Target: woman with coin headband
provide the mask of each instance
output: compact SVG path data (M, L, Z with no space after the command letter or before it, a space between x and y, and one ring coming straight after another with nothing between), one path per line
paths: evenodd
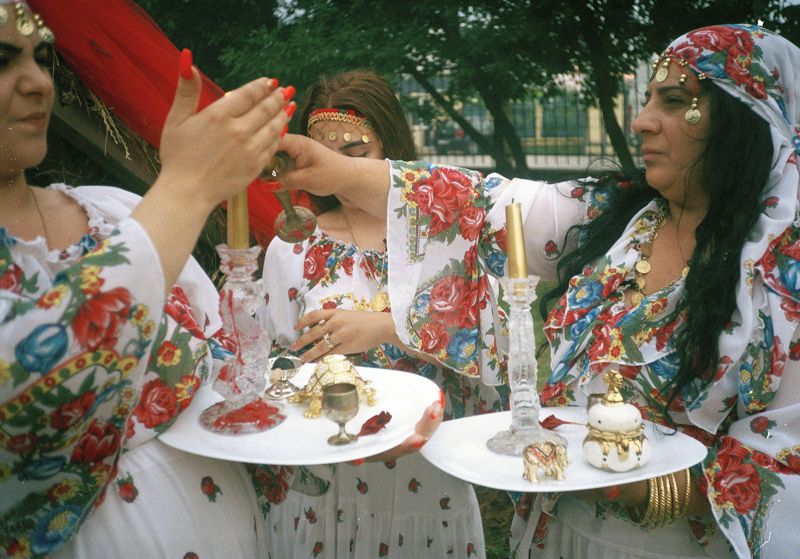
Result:
M399 342L395 332L387 286L386 215L374 216L334 196L313 198L321 212L314 236L300 243L292 244L274 238L266 252L263 275L269 299L260 312L262 323L272 338L274 356L289 351L310 362L332 353L346 354L356 365L417 372L443 387L445 417L458 417L502 409L502 401L495 389L444 368L430 358L423 359ZM472 486L437 470L415 452L396 461L304 468L298 472L284 502L272 502L267 517L273 557L308 557L318 544L322 557L375 557L385 547L389 557L440 558L452 550L459 556L484 557L480 514ZM299 122L314 141L351 159L414 159L416 154L410 130L398 100L385 80L372 72L354 71L323 78L310 88Z
M800 501L800 281L799 174L800 48L780 36L755 25L718 25L695 30L676 38L658 60L633 128L642 138L644 173L554 184L507 178L425 163L344 161L300 138L287 136L281 147L295 159L296 169L282 178L284 187L300 187L317 194L335 194L374 214L398 216L389 222L390 296L401 342L426 352L455 369L472 370L487 383L501 382L496 356L505 336L496 320L497 296L486 276L505 274L506 246L504 207L513 200L522 204L529 272L559 282L543 301L552 372L541 393L543 406L584 406L590 393L604 392L603 373L618 368L625 381L620 392L650 420L694 436L708 447L708 455L698 466L651 479L578 494L539 494L513 537L517 557L582 558L793 557L800 546L800 535L791 522ZM477 350L467 355L450 350L447 341L458 335L471 335Z
M216 288L190 255L209 213L222 201L244 190L275 152L282 128L288 123L286 90L267 77L254 80L198 112L202 81L188 50L179 54L169 43L163 77L175 95L166 99L160 147L161 171L143 198L112 186L31 186L25 173L42 163L48 148L47 136L56 93L52 76L57 38L48 25L64 24L56 2L45 6L47 18L33 12L27 3L0 0L0 557L94 558L99 557L222 557L246 559L265 556L267 533L261 524L256 494L243 464L191 455L163 445L157 436L171 427L210 372L223 343ZM83 37L109 66L127 61L116 36ZM82 28L94 27L120 3L106 1L81 17ZM75 2L61 7L75 17Z

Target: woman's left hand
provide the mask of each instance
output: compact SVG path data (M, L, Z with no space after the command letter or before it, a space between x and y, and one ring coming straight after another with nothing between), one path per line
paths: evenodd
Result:
M291 349L296 351L311 344L311 348L299 357L307 362L313 362L330 353L344 354L346 355L360 353L385 343L399 344L395 331L391 313L334 309L323 309L309 312L302 316L294 328L299 331L308 328L293 345Z
M415 433L410 436L399 445L382 453L366 458L366 462L386 462L394 460L411 453L419 451L435 432L443 420L444 393L440 392L440 400L433 403L427 407L422 416L415 426ZM361 462L360 460L355 463L356 465Z

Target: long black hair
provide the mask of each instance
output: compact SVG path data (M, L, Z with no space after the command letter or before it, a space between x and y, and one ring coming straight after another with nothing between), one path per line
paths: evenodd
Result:
M695 232L696 246L690 261L690 269L678 307L686 314L686 325L678 332L675 346L679 364L677 374L665 387L665 417L669 417L669 405L684 389L699 379L703 388L710 384L719 360L719 336L729 324L736 307L736 287L740 279L740 256L742 248L760 213L762 192L768 183L773 153L769 124L740 101L722 90L709 79L703 85L710 100L707 118L711 119L704 148L694 168L700 175L700 183L708 198L708 211ZM632 216L660 194L646 183L642 172L628 179L633 186L620 189L620 175L607 175L597 184L610 198L608 209L594 220L570 229L566 236L578 235L582 241L576 249L562 257L558 265L558 285L541 298L540 311L545 317L553 302L566 291L569 280L606 253L621 234Z

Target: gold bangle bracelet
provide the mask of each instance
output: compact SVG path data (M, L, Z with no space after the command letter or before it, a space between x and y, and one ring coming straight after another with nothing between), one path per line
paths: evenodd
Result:
M648 519L646 526L650 528L654 528L658 527L659 517L661 509L661 503L662 499L661 492L661 488L658 477L653 477L650 481L652 484L652 491L649 503L652 507L652 513Z
M671 500L671 506L669 512L669 519L668 524L672 524L679 518L680 506L677 482L674 474L670 473L668 476L670 488Z
M643 527L650 527L655 516L656 503L658 496L655 478L648 478L648 498L646 511L640 523Z
M692 486L691 473L688 468L684 470L685 474L685 480L684 501L681 508L680 512L680 516L685 516L688 511L691 499L692 491Z
M657 480L659 487L660 498L658 505L659 505L657 519L657 523L655 527L660 527L664 526L667 520L668 510L668 486L666 476L659 476Z

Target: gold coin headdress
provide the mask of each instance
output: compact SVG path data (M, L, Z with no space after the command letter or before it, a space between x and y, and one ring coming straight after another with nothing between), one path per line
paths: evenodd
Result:
M11 0L0 0L0 26L4 25L10 20L9 9L13 7L16 17L16 28L19 33L24 36L29 36L37 30L41 41L51 45L55 39L53 32L45 25L41 17L37 14L31 11L26 2Z
M366 131L372 127L366 116L352 109L322 108L311 112L308 119L307 135L319 141L326 138L331 141L336 141L340 133L346 143L353 139L353 131L357 132L362 142L366 144L370 142L370 138ZM320 127L314 135L311 130L313 125L322 122L328 125Z
M679 78L679 82L682 86L686 86L687 77L686 70L688 63L685 59L675 54L668 48L652 66L653 71L649 79L660 83L666 80L669 74L670 65L675 61L681 68L681 74ZM691 125L697 124L702 118L702 114L698 109L697 85L694 85L693 90L691 105L684 115L685 121ZM698 82L706 79L706 75L700 71L697 75Z

